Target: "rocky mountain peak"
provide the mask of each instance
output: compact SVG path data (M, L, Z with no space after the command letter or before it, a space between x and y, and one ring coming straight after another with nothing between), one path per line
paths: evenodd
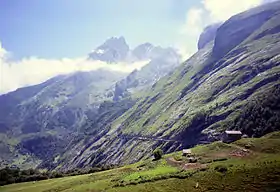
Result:
M122 37L112 37L106 40L103 44L99 46L90 53L88 59L92 60L96 60L103 61L109 63L127 62L131 62L147 60L152 60L160 58L164 58L164 59L172 57L173 58L179 58L179 56L173 48L167 47L169 48L164 48L159 46L155 46L148 42L146 43L141 44L135 48L131 50L130 49L124 37L120 36Z
M101 45L94 50L89 54L89 59L94 60L98 60L110 63L116 63L125 60L129 51L129 47L127 43L126 42L125 38L121 36L122 37L113 37L105 41L105 43Z
M132 51L132 55L136 57L137 59L142 60L149 59L150 57L150 55L153 48L154 50L154 46L150 43L145 43L143 44L142 44L138 46Z
M123 36L119 37L112 37L106 40L104 44L99 47L110 47L114 48L127 47L125 48L129 49L129 47L124 37Z

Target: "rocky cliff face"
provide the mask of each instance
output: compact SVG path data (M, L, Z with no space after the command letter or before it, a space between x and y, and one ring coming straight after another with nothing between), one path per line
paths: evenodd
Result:
M239 15L233 17L224 23L217 31L213 53L213 55L219 59L228 53L243 42L248 38L256 33L254 32L260 31L260 28L271 19L276 17L279 11L277 6L274 7L274 5L280 2L276 2L275 4L268 4L258 7ZM263 34L266 31L261 30Z
M136 58L140 60L146 60L151 58L152 56L152 54L154 47L152 44L148 43L144 43L144 44L138 46L133 50L132 51L132 55Z
M109 125L107 130L102 133L99 138L90 138L85 146L82 138L72 151L68 151L65 155L67 162L63 158L58 164L61 170L76 167L84 167L94 164L120 164L131 163L149 157L153 149L159 146L168 152L200 143L209 142L219 139L223 130L234 129L240 130L250 136L257 137L275 130L279 130L280 124L279 102L280 53L280 32L279 27L280 23L280 2L259 7L233 17L219 27L215 39L170 74L161 79L150 88L137 100L136 104Z
M120 62L125 60L129 51L129 47L126 42L124 38L125 37L113 37L109 39L105 42L105 43L98 47L93 51L89 54L89 59L94 60L98 60L103 61L109 63L115 63Z
M143 92L150 87L155 83L161 78L165 76L169 73L173 71L174 69L180 65L181 60L177 53L172 49L169 48L165 49L158 47L152 51L153 53L149 56L151 60L148 64L144 66L141 70L136 70L131 73L124 79L116 83L115 89L114 100L118 101L131 95L137 95L133 93L139 93Z
M221 23L216 23L206 27L202 33L199 38L198 45L198 50L203 49L207 44L211 42L215 39L218 28L223 24Z
M105 41L105 43L99 46L89 54L88 59L92 60L96 60L103 61L108 63L112 63L125 62L130 63L140 61L154 61L160 58L163 60L168 60L169 62L172 60L180 60L180 55L172 48L164 48L157 46L155 46L150 43L146 43L142 44L131 50L128 45L124 37L113 37Z

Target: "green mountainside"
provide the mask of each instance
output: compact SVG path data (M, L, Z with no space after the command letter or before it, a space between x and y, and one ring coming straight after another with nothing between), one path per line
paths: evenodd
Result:
M107 69L102 69L90 72L78 72L66 75L61 75L41 84L29 87L21 88L13 92L5 94L0 96L0 136L1 140L0 145L0 168L9 165L18 166L22 168L36 167L52 169L57 165L55 163L64 152L68 151L82 139L88 136L97 139L109 129L108 125L114 120L135 104L136 99L129 96L134 92L140 91L150 86L160 78L170 72L180 64L180 56L171 48L154 47L151 58L141 70L135 70L130 74L118 72L114 72ZM138 51L141 56L145 56L151 53L146 49Z
M0 133L1 140L0 145L3 149L0 156L2 161L1 165L10 164L14 164L19 166L23 166L27 165L32 167L39 164L43 161L48 162L51 158L51 162L55 156L63 152L68 143L71 139L76 137L79 132L79 128L88 121L87 113L93 114L97 114L98 110L97 106L107 100L111 100L113 96L114 84L126 74L99 70L92 72L80 72L73 74L56 77L42 84L16 90L17 91L0 96L1 108L0 125L1 135Z
M181 152L167 154L157 161L150 159L122 167L101 172L91 174L60 178L0 186L0 191L7 192L23 192L58 191L62 192L71 191L110 191L114 192L123 191L148 191L146 192L169 191L190 192L197 191L280 191L280 132L273 132L261 138L248 138L240 140L230 144L226 144L221 142L215 142L210 144L197 146L191 149L192 153L192 159L198 160L194 163L190 163L188 157L184 157Z
M130 75L102 70L90 72L81 72L56 77L42 84L19 89L13 92L0 96L0 167L8 165L15 165L22 168L35 167L45 169L62 171L78 168L87 168L97 165L123 165L150 158L153 150L159 146L166 154L203 143L208 143L220 140L222 133L229 129L239 130L251 137L260 137L266 134L280 129L280 84L280 1L258 7L232 17L227 21L215 28L208 37L207 32L203 36L207 39L202 42L201 49L189 59L178 66L178 56L173 50L160 48L154 59L140 70L133 71ZM144 44L144 50L148 51L150 45Z
M248 11L232 17L217 30L216 38L170 74L162 78L144 93L136 93L131 97L138 98L137 103L121 116L108 125L108 129L97 137L87 137L72 145L71 149L66 152L58 162L58 168L62 170L77 167L85 167L95 164L123 164L132 163L150 157L152 150L160 146L165 152L169 152L197 144L219 140L224 130L231 129L239 130L251 137L258 137L280 128L280 99L279 95L280 61L280 2L275 2Z

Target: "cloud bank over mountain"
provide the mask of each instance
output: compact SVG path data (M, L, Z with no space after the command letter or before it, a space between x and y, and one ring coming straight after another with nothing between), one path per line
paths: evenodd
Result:
M71 73L79 71L90 71L100 69L104 69L126 73L128 73L136 69L140 69L150 61L136 61L132 63L123 62L119 62L115 64L111 64L101 61L89 60L85 57L77 58L73 59L65 58L57 60L55 59L46 59L34 57L26 58L16 61L10 59L10 55L8 51L3 48L0 42L0 94L6 93L17 89L21 87L33 85L43 82L53 77L58 75Z
M155 46L149 43L145 43L138 46L134 49L130 49L124 38L125 37L113 37L108 39L101 45L95 49L86 56L77 58L47 59L35 57L31 57L15 60L12 58L10 53L1 46L0 49L0 94L6 93L14 90L18 88L38 84L58 75L72 73L80 71L86 72L101 69L123 73L130 73L136 69L138 70L150 63L157 66L155 71L146 71L147 75L154 75L161 70L159 68L164 68L166 64L175 66L182 61L180 55L172 48L163 48L159 46Z
M75 58L49 59L35 57L30 57L15 61L11 59L11 53L1 46L1 41L0 44L0 94L8 92L16 89L22 87L37 84L57 75L70 73L78 71L89 71L104 68L110 70L118 71L128 73L136 69L139 69L148 63L149 61L117 62L116 64L108 63L105 61L90 60L86 57ZM224 21L233 15L264 3L272 2L274 0L248 0L244 1L228 0L223 1L219 0L200 0L200 6L189 8L186 12L186 18L184 24L178 29L179 33L179 40L176 46L183 57L184 60L190 57L193 53L197 51L197 45L199 37L204 28L209 25L217 22ZM115 53L111 50L107 52L110 54Z

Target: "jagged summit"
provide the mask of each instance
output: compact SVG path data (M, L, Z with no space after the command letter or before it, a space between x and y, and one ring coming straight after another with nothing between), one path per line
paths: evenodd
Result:
M129 47L127 43L126 42L125 38L121 36L122 37L113 37L105 41L105 43L98 47L89 54L89 59L94 60L98 60L110 63L116 63L125 60L129 51Z
M133 49L130 49L128 44L123 36L119 37L112 37L106 40L103 44L99 46L90 53L88 59L92 60L96 60L103 61L109 63L127 62L131 62L156 59L160 57L165 57L165 55L172 55L177 58L179 59L179 56L174 49L169 47L167 48L163 48L159 46L155 46L148 42L141 44L137 46Z
M132 55L138 59L143 60L151 58L148 56L152 53L151 52L154 48L154 46L150 43L145 43L143 44L142 44L138 46L132 51Z

